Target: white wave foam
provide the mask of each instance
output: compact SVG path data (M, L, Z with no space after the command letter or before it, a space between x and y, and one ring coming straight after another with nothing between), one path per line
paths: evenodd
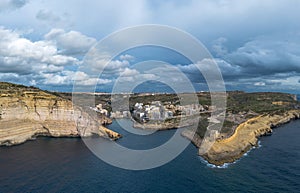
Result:
M223 169L227 168L231 165L237 162L229 163L224 163L223 165L219 166L209 163L203 158L200 156L198 156L201 162L205 164L206 164L207 167L212 168L216 168Z
M201 162L205 164L206 164L207 167L212 168L223 168L221 169L227 168L231 165L235 164L239 161L244 157L248 156L251 151L251 150L261 148L259 147L263 147L262 146L260 141L258 141L258 145L257 146L253 146L250 150L243 154L243 156L235 161L231 163L224 163L223 165L219 166L209 163L203 158L200 156L198 156Z
M259 149L261 146L262 148L261 141L258 141L258 142L257 146L255 146L251 149Z

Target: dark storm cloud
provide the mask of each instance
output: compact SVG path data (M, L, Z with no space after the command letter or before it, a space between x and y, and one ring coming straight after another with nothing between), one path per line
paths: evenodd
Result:
M244 45L235 51L230 53L224 57L226 61L235 65L241 67L242 71L251 75L270 75L280 73L291 73L293 72L300 73L300 47L299 34L295 37L291 37L288 39L277 39L277 37L267 37L267 39L261 38L248 42Z
M97 41L116 30L130 26L148 23L162 24L177 27L190 33L210 49L223 75L225 81L231 88L244 89L254 89L258 87L262 89L284 88L299 89L300 61L300 14L299 10L300 0L262 0L242 1L238 0L166 1L152 1L148 0L128 1L115 0L111 1L82 0L46 1L38 1L16 0L0 0L0 22L5 32L0 35L0 74L15 73L21 77L31 74L32 79L38 80L37 75L41 74L53 85L58 85L70 80L69 76L74 76L74 69L69 67L73 62L80 63L85 52ZM193 83L198 84L204 81L195 65L182 62L175 58L175 63L190 78ZM128 63L121 59L111 65L109 77L117 77L121 71L130 67ZM23 37L15 34L23 33L17 30L28 30L33 32ZM138 59L141 55L133 55ZM12 49L9 45L16 46ZM14 75L11 80L15 80Z

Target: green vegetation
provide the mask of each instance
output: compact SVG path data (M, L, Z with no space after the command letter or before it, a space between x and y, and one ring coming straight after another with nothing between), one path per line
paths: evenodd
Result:
M280 110L286 110L293 109L295 105L299 104L297 103L299 102L295 101L293 95L289 94L281 93L273 93L269 92L259 93L254 93L234 92L230 92L228 93L227 102L227 111L229 112L236 113L244 111L246 112L251 111L261 114L264 113L268 113ZM279 102L277 101L286 102L285 104L281 105L277 105L272 103L275 102Z

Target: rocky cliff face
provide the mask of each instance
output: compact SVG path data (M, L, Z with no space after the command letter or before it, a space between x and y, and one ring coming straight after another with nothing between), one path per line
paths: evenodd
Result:
M117 139L120 135L102 126L103 122L110 122L106 119L99 119L83 110L79 107L74 107L71 101L62 98L46 92L36 89L29 89L26 87L19 87L11 84L3 86L3 85L8 83L1 83L0 102L0 145L10 145L19 144L40 135L57 137L90 136L94 134L107 137L114 139Z
M229 163L233 162L238 159L242 156L254 146L256 146L258 141L258 137L272 133L272 128L279 126L288 122L294 119L300 119L300 110L292 110L279 114L273 114L261 115L251 119L239 125L232 136L228 138L216 141L212 146L208 152L204 153L198 153L202 156L210 163L217 165L222 165L225 163Z

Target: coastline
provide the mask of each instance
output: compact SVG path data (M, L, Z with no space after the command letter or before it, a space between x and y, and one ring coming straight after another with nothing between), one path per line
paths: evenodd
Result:
M277 114L266 114L257 116L246 121L238 126L232 136L225 139L220 139L216 141L208 151L202 154L198 154L205 159L209 163L217 166L221 166L227 163L233 163L239 159L252 148L257 146L259 137L271 134L273 128L278 127L291 121L292 120L300 118L300 110L292 110L285 112L281 115ZM199 149L199 143L193 142Z
M103 116L99 117L96 113L90 112L84 108L73 104L72 101L35 88L31 88L8 83L0 83L1 88L0 93L0 145L8 146L20 144L33 139L39 136L60 137L88 137L93 135L97 135L114 140L119 139L121 135L103 126L112 122L110 119Z
M217 139L208 151L200 151L200 147L206 143L201 137L207 126L204 124L197 128L197 133L193 132L191 126L198 122L199 124L199 115L183 116L174 117L166 120L152 121L142 124L137 122L132 118L134 128L153 130L164 130L175 129L180 127L191 127L183 131L182 136L190 140L199 150L198 154L205 159L208 163L220 166L226 163L232 163L240 158L253 147L257 146L258 138L264 135L268 135L272 133L272 128L277 127L294 119L300 118L300 106L295 97L289 94L267 93L263 93L249 94L241 92L242 93L228 93L228 99L230 102L228 108L229 111L227 127L223 124L224 131L220 133L216 132L209 136L217 138ZM60 137L88 137L94 135L98 135L112 140L116 140L122 136L118 133L105 127L105 125L112 123L112 120L103 115L97 113L88 108L74 105L68 96L62 96L34 88L8 83L0 83L1 88L0 99L1 106L0 111L0 145L6 145L7 146L20 144L33 139L39 136ZM244 106L245 97L249 104ZM104 101L109 102L105 97ZM97 102L101 101L99 97Z

